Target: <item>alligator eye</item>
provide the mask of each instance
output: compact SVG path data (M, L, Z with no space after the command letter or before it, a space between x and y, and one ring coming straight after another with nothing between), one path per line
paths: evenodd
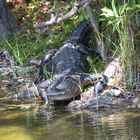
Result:
M70 79L71 77L70 76L66 76L65 79Z

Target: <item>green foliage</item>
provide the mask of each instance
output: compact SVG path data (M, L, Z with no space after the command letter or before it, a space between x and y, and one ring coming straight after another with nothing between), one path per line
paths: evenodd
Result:
M90 63L91 69L90 67L90 72L93 73L102 73L103 70L105 65L105 62L104 62L100 59L97 57L93 57L95 58L90 58L88 59Z
M140 11L140 5L134 3L130 5L129 3L126 3L122 5L116 4L114 0L112 0L111 4L111 8L106 7L102 8L102 12L103 20L106 20L108 25L113 29L113 33L117 34L118 38L118 40L116 46L118 45L118 49L117 53L121 60L123 65L125 66L126 76L125 78L127 84L128 83L129 83L130 86L130 82L127 82L128 81L134 81L135 77L135 71L137 55L136 54L136 47L135 43L134 30L132 29L132 25L134 26L135 17L137 12Z
M5 49L9 50L10 52L14 57L17 63L21 66L25 65L27 61L27 59L31 56L38 56L43 52L44 38L41 36L35 36L37 38L34 38L34 36L31 36L26 32L20 32L16 34L11 37L8 41L4 41L0 43L0 46L4 48ZM38 53L39 52L41 53Z
M107 7L102 8L101 11L102 9L102 13L101 15L105 17L104 21L105 20L107 19L108 21L108 25L112 25L113 27L113 31L117 30L118 31L123 30L124 25L126 27L127 27L126 22L129 22L127 21L131 19L130 18L134 16L139 10L140 12L140 4L136 4L129 6L127 3L123 5L119 5L117 6L116 7L115 2L116 1L112 0L111 7L111 9Z

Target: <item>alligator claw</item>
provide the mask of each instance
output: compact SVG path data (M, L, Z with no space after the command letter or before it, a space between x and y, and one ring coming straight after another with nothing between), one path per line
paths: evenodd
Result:
M103 92L103 90L106 85L108 81L108 77L102 74L101 77L100 76L97 82L97 83L94 84L94 91L93 92L94 96L98 96L101 94L99 94L102 90Z

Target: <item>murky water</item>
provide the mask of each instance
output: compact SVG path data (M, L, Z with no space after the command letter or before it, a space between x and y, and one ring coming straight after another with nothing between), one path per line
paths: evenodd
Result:
M48 110L36 105L30 106L31 105L19 106L15 106L1 105L0 110L0 140L140 140L140 110L135 110L120 108L122 109L106 109L98 111L92 111L88 110L82 111L69 111L63 107L57 107L56 109L52 109Z

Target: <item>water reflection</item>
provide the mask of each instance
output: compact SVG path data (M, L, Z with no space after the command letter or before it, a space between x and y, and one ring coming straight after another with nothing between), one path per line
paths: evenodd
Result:
M0 140L33 140L33 139L29 133L28 133L26 129L21 127L12 125L13 126L9 125L5 127L0 127Z
M30 109L27 106L18 108L10 107L5 106L5 109L0 109L0 140L38 140L119 140L117 139L124 140L140 140L140 110L135 111L126 109L107 109L98 111L92 111L88 110L82 111L73 111L73 112L61 107L56 109L49 109L49 110L42 108L36 105Z

